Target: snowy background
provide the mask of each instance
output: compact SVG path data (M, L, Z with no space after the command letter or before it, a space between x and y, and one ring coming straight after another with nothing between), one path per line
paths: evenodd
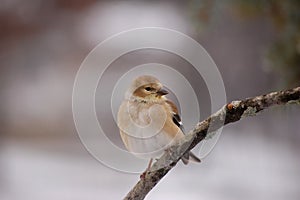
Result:
M103 165L95 159L86 151L77 134L72 116L72 88L76 73L85 56L100 42L112 35L127 29L148 26L156 26L174 29L189 35L200 43L212 57L222 74L226 90L228 102L237 99L258 95L280 89L284 89L281 74L275 72L266 65L265 54L267 48L277 36L270 22L264 18L257 18L246 21L240 19L225 6L217 8L217 19L213 19L211 24L199 33L190 15L193 3L177 1L81 1L57 0L49 1L33 0L29 1L13 0L3 0L0 6L0 58L1 97L0 110L0 199L11 200L44 200L121 199L139 179L138 175L118 172ZM283 108L273 108L253 118L244 119L237 123L226 126L213 152L200 164L192 164L185 167L181 162L165 177L149 195L146 199L207 199L211 200L242 199L284 199L295 200L300 198L300 133L300 106L290 106ZM176 67L180 66L190 77L194 77L188 65L175 56L160 52L150 51L133 52L121 61L116 61L107 73L107 77L114 77L120 66L127 66L145 63L151 61L160 62ZM104 117L103 122L108 130L115 132L116 128L109 118ZM205 96L202 105L204 112L200 118L204 118L210 113L205 108L207 101ZM99 118L112 113L101 113L101 103L97 103ZM116 134L108 137L113 141L119 143L120 137Z

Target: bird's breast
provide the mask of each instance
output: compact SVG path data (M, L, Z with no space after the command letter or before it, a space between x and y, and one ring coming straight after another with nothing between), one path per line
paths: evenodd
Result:
M168 117L168 114L162 105L157 104L151 105L143 105L132 103L126 102L121 105L119 110L118 117L118 123L122 139L127 149L134 154L139 157L146 158L151 158L156 157L162 154L164 150L171 144L175 137L172 137L177 134L170 135L164 128L169 126L170 121Z

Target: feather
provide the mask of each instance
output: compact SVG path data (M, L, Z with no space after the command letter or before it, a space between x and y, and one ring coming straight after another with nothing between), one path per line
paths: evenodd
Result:
M181 129L183 133L185 133L183 125L181 119L180 115L178 114L178 110L176 106L172 101L168 100L165 101L170 105L172 112L173 116L172 117L173 122ZM196 155L191 152L188 152L184 154L181 159L184 164L186 165L188 164L190 160L196 162L201 162L201 161Z

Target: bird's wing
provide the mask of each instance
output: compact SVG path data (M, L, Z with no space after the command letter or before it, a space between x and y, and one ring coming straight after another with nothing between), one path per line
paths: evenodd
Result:
M169 104L170 108L171 107L173 117L172 115L172 118L174 123L180 128L183 133L184 133L184 129L181 119L180 115L178 114L178 110L176 106L172 101L168 100L165 101Z
M173 116L173 121L182 131L184 134L184 129L179 113L178 115L178 110L176 106L172 101L168 100L165 101L169 104L169 105L171 108ZM181 159L184 164L188 164L190 160L194 161L195 162L201 162L201 160L194 154L190 151L186 153L181 157Z

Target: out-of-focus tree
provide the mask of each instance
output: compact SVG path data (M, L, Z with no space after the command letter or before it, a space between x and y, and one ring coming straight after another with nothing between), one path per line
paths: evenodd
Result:
M221 7L220 5L228 7L232 10L235 15L244 20L247 20L255 18L268 18L272 23L276 32L276 38L273 44L269 48L267 55L268 60L273 69L278 71L282 76L287 86L294 86L299 85L300 81L300 0L232 0L220 1L198 0L191 1L193 17L197 20L197 24L201 27L210 23L212 18L216 19L218 16L215 8Z

